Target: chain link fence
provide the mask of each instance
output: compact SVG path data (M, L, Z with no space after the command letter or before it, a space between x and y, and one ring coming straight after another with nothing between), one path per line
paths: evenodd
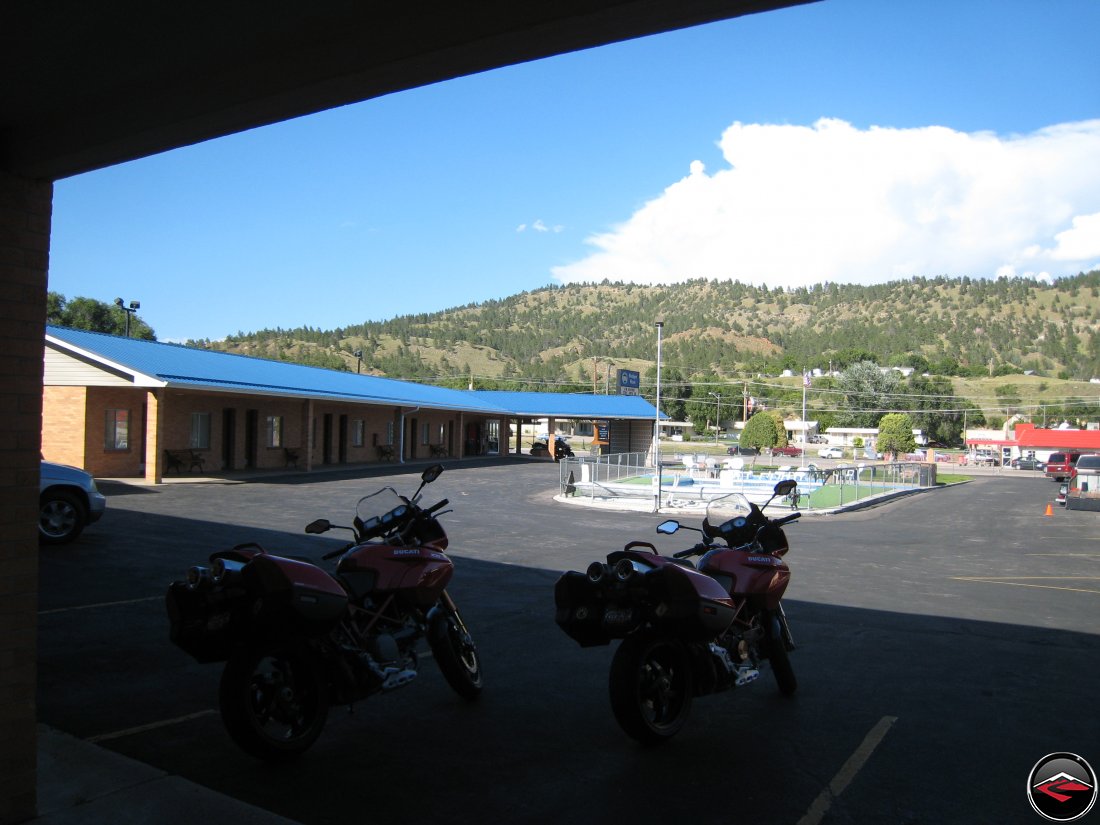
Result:
M867 498L936 485L936 464L910 461L845 465L823 468L812 464L806 467L759 467L751 470L735 469L725 466L721 460L690 462L683 459L662 463L658 489L651 452L637 452L596 456L577 456L563 459L559 465L559 491L562 496L588 498L594 503L616 504L631 509L659 508L702 510L710 500L732 493L741 493L759 504L769 499L776 483L785 478L795 478L799 486L795 495L785 500L788 505L805 511L826 510L847 506Z

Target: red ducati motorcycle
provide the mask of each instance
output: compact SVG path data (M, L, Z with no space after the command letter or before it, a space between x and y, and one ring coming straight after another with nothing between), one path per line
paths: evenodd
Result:
M355 540L322 558L338 560L331 575L307 560L271 554L254 543L211 554L209 566L192 567L185 581L172 582L166 596L172 641L201 663L226 662L218 691L222 720L232 739L249 754L272 762L292 758L308 749L322 732L330 704L347 704L409 684L418 674L417 644L424 636L447 682L463 699L476 700L482 688L482 668L475 644L446 588L453 575L453 563L444 552L449 541L437 518L447 499L422 509L418 504L423 487L437 478L444 468L436 464L425 470L415 495L405 498L388 486L358 501L352 527L340 527L320 518L306 526L306 533L319 534L335 529L350 529Z
M583 647L608 644L613 638L622 640L612 659L609 684L611 704L616 720L627 734L644 744L655 744L673 737L685 724L693 698L746 685L758 679L762 661L768 661L782 695L792 695L798 686L787 654L795 647L781 603L791 573L783 557L789 548L782 526L800 517L797 512L772 520L762 512L777 495L794 499L795 480L778 482L763 508L737 493L710 502L701 528L687 528L674 519L660 523L656 532L670 535L681 529L698 530L704 539L693 547L665 557L649 542L634 541L607 556L607 563L593 562L585 573L571 571L562 575L555 585L556 620L561 629ZM697 569L688 557L700 556Z

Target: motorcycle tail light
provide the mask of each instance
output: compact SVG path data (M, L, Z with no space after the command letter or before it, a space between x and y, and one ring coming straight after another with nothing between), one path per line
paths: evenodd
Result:
M615 577L621 582L625 582L632 578L635 572L633 565L628 559L620 559L616 564L614 570Z
M607 569L605 565L599 562L594 562L588 566L586 576L592 583L597 584L603 581L607 573Z
M187 584L190 589L197 589L209 581L210 571L207 567L197 565L190 568L187 573Z
M236 574L244 567L243 563L229 559L219 558L211 564L210 574L211 578L215 584L223 584L233 580Z

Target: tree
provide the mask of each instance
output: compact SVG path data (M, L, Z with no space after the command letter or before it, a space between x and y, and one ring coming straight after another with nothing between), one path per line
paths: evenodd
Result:
M61 293L49 292L47 298L47 322L59 326L123 336L126 332L127 313L120 307L93 299L79 296L69 301ZM154 331L134 313L129 320L129 334L131 338L147 340L156 340Z
M871 361L862 361L850 366L840 374L837 383L838 388L844 394L846 410L838 414L837 420L840 426L867 428L875 427L886 411L897 408L896 393L901 374L892 370L884 371Z
M913 432L913 424L909 415L902 413L890 413L883 416L879 423L879 432L876 444L878 450L884 453L891 452L897 454L908 453L916 450L916 444Z
M740 437L740 446L762 449L778 446L778 436L775 417L767 411L762 411L755 414L747 421Z

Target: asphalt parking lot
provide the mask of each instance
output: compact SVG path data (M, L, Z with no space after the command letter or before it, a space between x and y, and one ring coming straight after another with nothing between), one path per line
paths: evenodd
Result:
M609 710L606 678L613 648L580 649L553 622L553 583L564 569L580 569L632 539L652 540L663 553L682 549L690 540L655 535L656 515L584 509L555 502L557 467L543 462L513 461L448 468L426 499L447 496L455 512L443 516L457 570L451 590L481 648L487 684L481 701L469 706L451 692L429 658L410 686L330 714L325 734L301 761L273 769L238 752L222 729L215 705L220 667L198 664L169 644L162 596L167 583L214 550L253 540L274 551L318 558L338 540L304 535L303 525L318 516L348 522L357 498L385 484L411 491L420 468L385 475L271 479L240 484L180 484L151 488L106 483L108 514L73 546L41 550L38 713L41 723L301 823L413 822L482 823L996 823L1041 821L1026 801L1025 786L1032 764L1053 751L1078 752L1100 770L1100 715L1095 711L1100 674L1100 514L1080 511L1044 513L1057 488L1039 475L991 476L848 514L805 518L788 528L792 577L785 604L798 648L791 657L801 687L793 699L780 698L769 674L748 688L697 700L686 728L664 748L642 749L620 731Z

